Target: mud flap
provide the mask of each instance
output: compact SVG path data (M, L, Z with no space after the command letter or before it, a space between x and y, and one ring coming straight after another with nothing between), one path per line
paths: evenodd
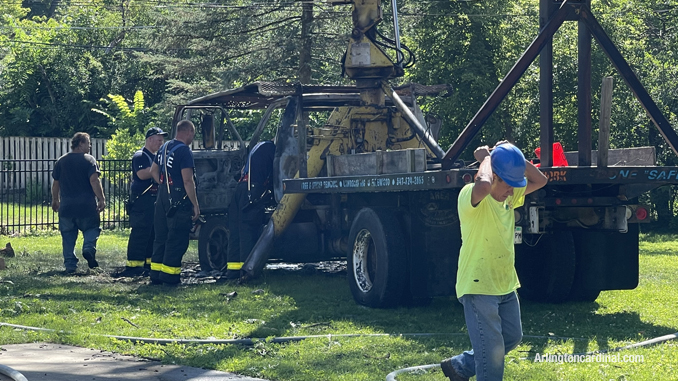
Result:
M639 225L633 223L628 225L628 233L579 230L573 232L574 241L578 259L576 279L577 287L586 290L614 290L633 289L637 287L639 278Z

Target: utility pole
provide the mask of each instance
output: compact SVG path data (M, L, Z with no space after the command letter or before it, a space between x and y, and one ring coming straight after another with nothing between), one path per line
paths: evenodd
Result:
M313 12L313 3L310 1L304 1L302 4L301 29L301 46L299 54L299 80L301 84L310 84L312 76L311 65L311 49L312 45L311 30L314 17Z

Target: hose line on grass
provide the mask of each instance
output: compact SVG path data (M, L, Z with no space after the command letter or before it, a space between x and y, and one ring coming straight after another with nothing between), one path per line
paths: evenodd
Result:
M384 333L382 334L336 334L297 336L285 337L261 338L227 339L176 339L154 338L99 334L90 334L90 335L117 339L124 341L130 341L151 344L221 344L244 345L253 345L257 342L264 342L279 343L296 342L312 338L353 337L422 337L445 336L462 336L466 337L468 333L412 333L390 334ZM27 326L8 323L0 322L0 327L5 326L18 329L35 331L50 332L56 332L57 330L45 328ZM522 337L529 338L554 339L561 340L589 340L584 338L577 338L553 336L535 336L525 335ZM66 334L73 334L71 332L60 330L58 332Z
M15 381L28 381L26 377L21 373L10 367L4 365L0 365L0 374L1 374L10 378Z
M334 337L417 337L448 336L467 336L467 333L404 333L402 334L335 334L281 337L265 338L225 339L179 339L147 338L127 336L96 334L90 334L95 336L111 338L124 341L129 341L150 344L219 344L242 345L253 345L258 342L282 343L295 342L315 338L326 338L330 340ZM637 343L605 350L582 353L571 355L593 355L614 352L656 344L678 338L678 331L676 333L655 338ZM400 369L388 374L385 381L396 381L396 376L402 373L439 367L441 364L428 364ZM26 326L0 322L0 327L5 326L17 329L47 332L57 332L57 330L45 328ZM524 338L566 340L590 340L585 338L564 337L556 336L523 335ZM64 330L58 332L66 334L73 334Z
M467 333L406 333L402 334L338 334L316 335L266 338L223 339L182 339L148 338L116 335L96 334L89 335L116 339L124 341L129 341L150 344L158 344L162 345L171 344L219 344L242 345L253 345L258 342L282 343L295 342L315 338L326 338L330 339L338 337L396 337L400 336L415 337L424 337L444 335L451 336L467 336ZM36 327L26 326L0 322L0 327L5 326L17 329L45 332L57 332L65 334L73 334L73 332Z
M671 334L662 336L637 343L631 344L626 346L603 350L592 351L583 353L575 353L570 356L581 356L594 355L615 352L652 345L678 338L678 332ZM440 367L440 364L430 364L411 367L400 369L390 373L386 377L386 381L397 381L395 377L402 373L411 372L419 370L423 370ZM540 338L537 336L530 336L524 335L523 337L535 337ZM575 338L567 338L571 340Z

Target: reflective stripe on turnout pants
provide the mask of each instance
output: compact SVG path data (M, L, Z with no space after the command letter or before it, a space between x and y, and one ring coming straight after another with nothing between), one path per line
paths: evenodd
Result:
M189 235L192 224L192 207L190 202L186 202L183 206L179 208L173 217L167 217L166 214L170 207L169 199L166 187L161 184L159 190L156 202L154 222L155 236L151 261L151 266L150 277L152 281L170 283L180 283L181 262L184 254L189 245Z
M149 262L153 252L154 232L154 218L156 195L148 192L137 198L132 207L129 216L131 230L128 242L127 251L127 267L143 267L146 262Z

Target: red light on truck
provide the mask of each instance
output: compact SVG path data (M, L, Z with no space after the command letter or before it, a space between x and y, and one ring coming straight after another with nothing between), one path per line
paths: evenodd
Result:
M637 219L641 221L646 219L648 216L648 212L645 208L641 207L638 207L635 211L635 216Z
M471 182L472 180L472 176L469 174L467 173L463 175L462 178L464 182L465 183L467 184Z

